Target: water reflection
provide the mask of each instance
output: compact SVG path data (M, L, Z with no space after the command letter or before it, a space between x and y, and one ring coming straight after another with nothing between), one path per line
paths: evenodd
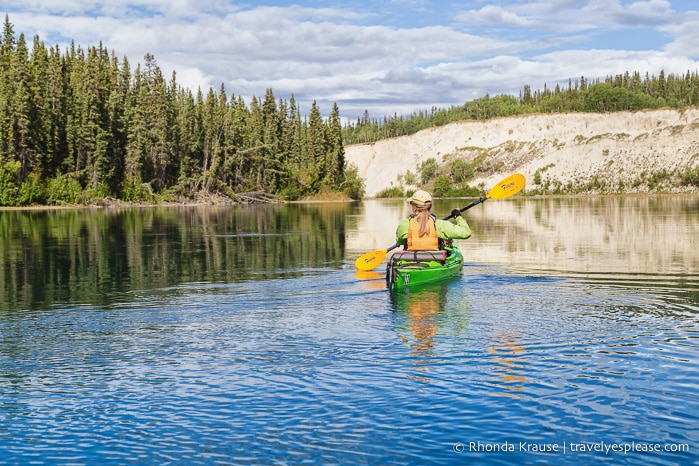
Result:
M475 232L468 244L468 258L475 262L499 263L522 269L531 269L580 274L604 274L616 276L631 276L639 274L668 275L673 281L689 279L694 281L699 270L699 198L687 196L629 197L519 199L490 203L482 209L475 209L468 214Z
M402 200L369 200L359 203L286 204L274 206L106 209L80 209L0 212L0 305L1 309L31 308L47 304L71 302L105 304L122 299L121 294L144 289L163 288L181 283L227 282L297 277L301 275L345 267L363 253L393 245L396 224L407 214L408 204ZM460 244L468 264L502 264L517 272L547 275L581 276L605 282L642 283L682 290L699 300L699 198L690 196L642 196L634 197L562 198L492 200L465 213L475 234ZM468 200L435 200L435 213L445 213ZM382 280L375 276L364 283L371 291L383 288ZM375 271L383 275L382 265Z
M362 288L368 291L373 291L386 290L385 271L381 270L380 271L374 270L355 270L355 277L359 282Z
M396 327L403 344L409 347L410 360L419 375L411 375L407 377L426 382L434 382L428 375L432 367L443 362L445 355L453 351L460 353L472 351L475 358L481 359L487 380L484 384L495 389L487 391L494 396L504 396L518 398L524 390L526 367L526 352L521 333L515 322L509 322L507 328L498 330L491 336L481 333L473 337L470 333L470 316L473 311L469 302L466 282L469 278L461 278L450 284L439 284L413 290L391 293L391 304L399 319ZM445 347L437 348L439 341L444 342L458 342L456 348ZM486 347L470 348L476 341L486 341ZM474 324L483 330L483 325L487 327L494 322L478 322ZM449 294L452 287L454 294Z
M444 337L448 332L453 338L464 329L463 323L467 321L462 314L454 315L454 310L461 307L450 305L448 298L449 285L442 283L410 290L403 290L391 293L391 305L398 318L396 329L403 344L409 348L409 358L417 373L408 375L409 378L424 382L433 382L428 373L433 365L437 364L442 356L441 351L437 353L435 348L439 339Z
M401 337L405 343L410 345L412 356L417 364L425 364L433 355L433 350L437 333L438 318L440 313L443 313L446 307L446 287L441 285L415 290L411 292L400 292L392 293L392 301L396 311L403 314L407 319L406 327L411 336L403 335Z
M519 341L518 331L509 329L499 331L487 352L492 363L491 383L495 386L499 386L502 390L494 391L493 394L517 397L516 393L523 390L523 385L526 381L525 377L522 375L525 371L524 366L524 351L525 349Z
M30 308L46 304L73 302L104 304L120 299L117 294L139 290L165 287L186 282L225 282L293 277L324 267L339 268L344 256L345 231L355 205L348 203L327 203L245 207L180 207L132 209L80 209L25 211L0 211L0 309Z

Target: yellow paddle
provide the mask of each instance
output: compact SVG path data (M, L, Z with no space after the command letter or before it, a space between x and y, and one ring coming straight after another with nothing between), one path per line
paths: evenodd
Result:
M526 178L520 174L514 174L502 180L496 185L484 196L464 207L459 210L463 212L489 199L504 199L516 194L522 190L526 183ZM360 270L369 270L373 269L382 263L388 252L400 246L399 243L394 245L384 250L378 250L372 251L361 256L355 261L355 267ZM443 219L448 221L452 216L451 214Z

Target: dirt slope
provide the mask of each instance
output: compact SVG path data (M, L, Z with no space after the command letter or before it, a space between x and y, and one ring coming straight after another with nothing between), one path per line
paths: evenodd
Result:
M685 169L699 167L699 108L681 111L664 110L602 114L585 113L575 114L542 114L503 118L480 122L462 122L425 130L413 135L367 144L346 146L346 160L359 166L359 175L366 181L366 197L372 197L382 190L394 186L414 188L399 181L399 176L408 170L417 175L420 163L434 157L440 164L458 157L470 162L479 156L485 158L470 185L489 187L505 176L515 172L523 173L528 179L527 190L572 186L585 192L647 192L654 191L699 193L699 188L691 186L675 186Z

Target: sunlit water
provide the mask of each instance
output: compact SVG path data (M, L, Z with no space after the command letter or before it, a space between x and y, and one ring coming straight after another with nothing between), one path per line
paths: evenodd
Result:
M83 213L57 219L28 220L16 213L4 224L3 283L0 329L0 464L583 464L699 464L699 297L693 256L668 271L618 270L627 258L589 267L594 248L576 245L580 254L559 267L560 258L527 246L542 239L518 229L522 243L496 232L508 209L495 203L469 217L475 233L461 248L469 252L462 277L441 285L394 295L386 292L381 267L372 273L356 274L353 259L374 247L355 242L369 206L313 207L267 207L255 211L174 212L127 215ZM402 207L388 203L386 211L402 216ZM496 239L507 250L494 255ZM65 268L48 264L64 259Z

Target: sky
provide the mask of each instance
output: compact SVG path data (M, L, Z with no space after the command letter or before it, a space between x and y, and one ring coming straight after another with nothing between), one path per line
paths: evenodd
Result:
M294 97L303 116L309 114L313 100L326 117L336 102L344 121L355 121L367 112L372 120L440 108L448 108L489 95L509 94L518 96L526 84L533 90L579 82L581 75L590 80L638 70L642 76L699 71L699 1L693 0L464 0L460 1L400 0L300 0L291 2L254 0L244 2L225 0L0 0L0 13L7 15L17 37L23 33L30 45L36 35L48 47L59 46L64 52L72 41L85 48L101 44L121 60L127 57L133 71L151 53L168 82L175 71L178 85L206 93L224 86L228 96L241 96L248 105L254 95L262 99L269 88L278 100Z

